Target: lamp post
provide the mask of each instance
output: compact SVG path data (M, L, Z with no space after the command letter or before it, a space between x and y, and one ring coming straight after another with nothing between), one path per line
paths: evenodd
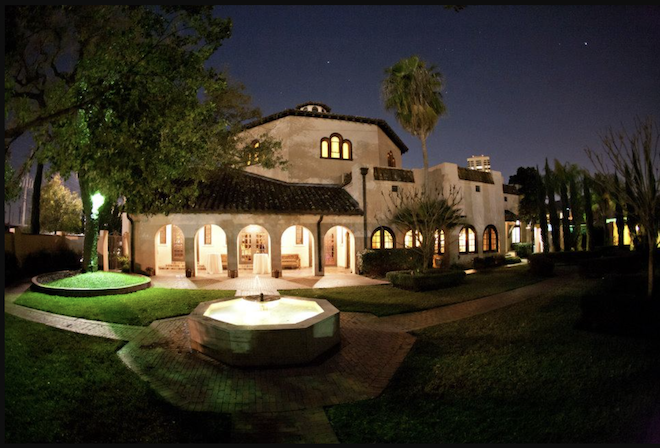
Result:
M88 265L83 267L84 272L96 272L98 269L98 260L97 247L99 228L98 216L100 207L104 204L105 200L104 196L99 193L101 192L97 192L91 196L92 207L90 219L91 218L90 235L86 235L86 238L91 238L91 252Z

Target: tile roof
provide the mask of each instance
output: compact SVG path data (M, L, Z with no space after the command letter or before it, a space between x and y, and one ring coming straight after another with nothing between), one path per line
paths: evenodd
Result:
M514 213L509 210L505 210L505 221L516 221L518 220L518 216Z
M479 182L490 184L495 184L491 173L477 170L470 169L462 167L457 167L459 179L464 180Z
M349 193L338 185L289 183L234 169L225 169L218 172L200 187L200 192L193 205L186 208L184 212L200 213L204 212L239 213L294 214L362 215L363 213L358 204Z
M267 116L245 125L245 128L248 129L273 121L289 116L320 118L356 122L376 125L391 139L400 150L402 154L408 151L407 147L400 138L390 127L384 120L368 118L363 117L322 112L314 112L296 109L289 109Z
M374 180L386 181L407 182L415 183L413 170L398 169L394 168L374 167Z
M503 184L503 192L507 194L517 195L521 195L520 194L517 187L514 185L507 184Z

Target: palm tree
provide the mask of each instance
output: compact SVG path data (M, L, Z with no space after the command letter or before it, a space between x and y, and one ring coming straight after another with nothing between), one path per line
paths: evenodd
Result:
M441 90L443 86L443 76L433 64L427 68L426 63L417 56L413 56L401 60L385 70L387 77L382 84L382 92L386 110L395 112L396 119L407 132L420 139L422 146L424 169L424 190L428 191L428 156L426 141L441 116L447 111L442 99Z

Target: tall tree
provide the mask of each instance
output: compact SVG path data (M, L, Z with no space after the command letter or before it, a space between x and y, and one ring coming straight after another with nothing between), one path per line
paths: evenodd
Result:
M556 158L555 160L555 168L554 173L557 186L558 185L560 194L561 214L562 235L564 251L570 251L572 247L572 238L570 228L570 217L571 213L568 189L570 180L568 171L565 168Z
M553 251L557 252L561 250L560 235L560 224L557 209L555 195L555 177L549 166L547 158L545 164L544 182L546 190L546 194L548 199L548 211L550 219Z
M5 128L5 144L28 130L34 135L40 157L65 176L69 173L78 174L84 211L86 240L83 264L84 269L94 269L96 228L92 212L91 195L97 192L108 198L125 197L128 212L165 213L185 202L194 201L199 183L218 165L242 165L247 144L237 138L240 122L248 109L223 74L205 66L209 58L230 35L231 20L213 17L211 6L138 6L108 5L100 6L15 7L10 14L15 43L10 44L5 74L6 98L10 98ZM259 149L264 153L277 146L264 139Z
M588 172L584 171L583 174L583 191L585 215L587 238L587 242L586 246L588 251L592 251L595 249L594 220L592 204L592 200L591 185L592 181Z
M434 65L429 66L417 56L413 56L401 60L385 70L387 76L382 85L382 92L386 110L395 112L396 119L405 130L421 140L424 168L424 187L427 192L429 188L428 173L429 161L426 140L435 127L440 117L446 113L446 108L442 98L443 76Z
M45 185L41 197L41 225L42 229L50 232L61 231L71 233L79 233L81 229L82 203L81 199L76 192L73 192L65 186L59 174L55 174Z
M646 244L648 248L648 271L647 298L652 298L654 283L654 253L657 246L660 229L660 134L654 120L650 117L645 120L635 119L635 129L630 133L624 128L616 132L610 127L602 138L602 153L586 148L586 152L599 172L604 173L613 172L624 180L617 186L614 182L609 182L605 185L624 201L638 221L646 238Z
M548 253L550 249L548 230L546 199L546 191L542 177L537 168L536 169L536 177L537 189L536 187L537 201L538 219L541 232L541 238L543 246L543 252Z
M533 167L518 167L515 174L509 177L509 184L514 184L518 186L518 190L520 194L520 198L518 206L518 215L521 221L534 225L539 222L538 195L538 171Z
M622 199L616 192L620 190L621 187L619 183L618 177L615 173L614 178L614 190L615 194L614 198L615 206L615 219L618 237L617 247L623 248L624 244L624 230L625 226L624 215L624 205Z

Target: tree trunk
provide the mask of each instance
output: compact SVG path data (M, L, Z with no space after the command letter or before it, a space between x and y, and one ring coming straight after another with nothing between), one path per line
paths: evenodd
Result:
M541 231L541 237L543 248L543 253L548 253L550 249L549 242L548 228L547 221L547 214L545 200L545 190L541 176L537 173L537 183L537 196L538 213L539 223Z
M40 234L40 207L41 191L44 167L43 163L38 163L33 188L32 202L31 219L31 230L32 234Z
M79 174L79 181L83 206L84 224L84 234L83 257L82 272L94 272L98 270L98 261L97 246L99 229L98 226L98 218L92 217L92 212L91 189L88 182L83 175Z
M428 156L426 142L426 136L419 137L422 145L423 159L423 164L424 184L423 182L424 188L424 194L429 190L428 167L429 169Z
M590 186L589 185L590 179L585 175L584 179L584 183L583 190L584 188L585 208L585 215L587 235L587 251L593 251L595 246L594 235L594 231L593 214L591 198Z
M654 236L651 231L647 231L648 247L648 272L647 295L647 299L651 300L652 299L654 284L654 252L655 252L657 232Z
M560 192L560 198L562 209L562 218L561 218L563 238L564 247L564 251L571 251L572 245L572 238L570 229L569 216L569 212L570 206L568 194L568 189L565 182L565 178L561 181Z

